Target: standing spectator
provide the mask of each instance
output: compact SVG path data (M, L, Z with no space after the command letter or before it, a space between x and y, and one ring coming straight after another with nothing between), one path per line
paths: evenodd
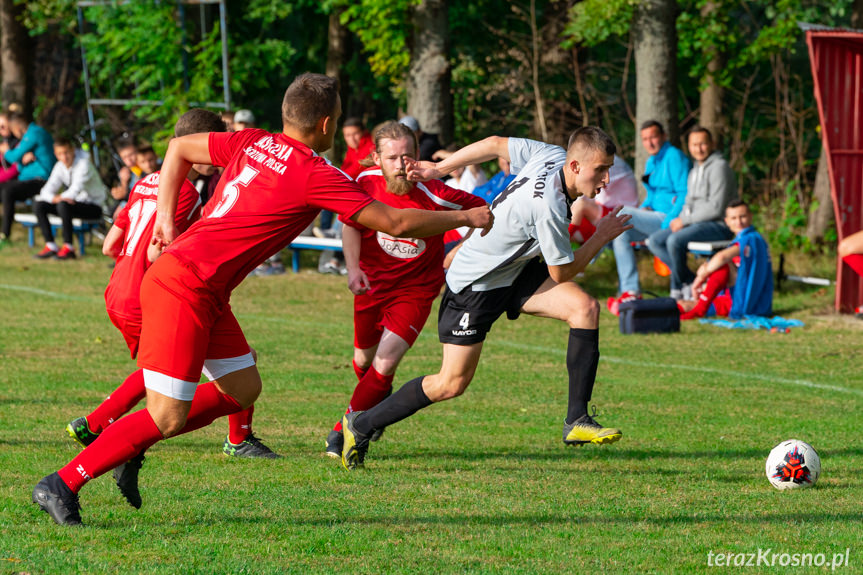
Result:
M343 237L348 271L348 287L354 295L354 341L353 364L358 382L349 403L347 412L366 410L376 405L390 394L396 368L423 328L444 280L443 263L443 234L422 238L396 238L370 229L343 218L345 225ZM374 163L379 168L365 171L355 180L370 196L395 208L412 208L435 211L468 209L487 205L482 199L448 187L438 180L418 184L406 180L405 158L416 158L417 142L414 132L402 124L392 120L375 131ZM326 455L341 457L343 439L341 419L326 438Z
M70 140L63 138L57 138L54 144L54 153L58 159L54 166L48 179L36 197L33 210L46 243L44 248L34 257L41 259L52 257L59 259L72 259L76 257L73 245L73 218L98 219L102 214L102 205L106 198L107 190L88 154L82 150L77 150ZM56 214L62 219L63 248L59 248L55 242L51 224L50 225L48 214Z
M141 171L140 176L141 177L154 173L159 170L159 166L161 162L152 146L148 145L138 148L136 156L136 163L140 170Z
M431 161L435 152L443 149L437 134L430 134L422 131L418 121L414 116L404 116L398 121L413 130L417 137L419 142L419 159L422 161Z
M7 112L0 112L0 144L5 144L6 149L13 149L18 145L19 141L12 133L9 124L9 117ZM14 163L7 163L0 153L0 184L17 178L18 174L18 166Z
M633 228L616 237L612 243L619 277L619 297L608 299L609 310L616 314L619 303L640 297L640 286L635 254L632 242L643 241L656 231L669 227L671 221L679 215L683 207L686 195L687 178L690 168L690 161L682 151L669 143L662 125L653 119L642 124L640 133L643 146L650 155L646 163L642 181L647 191L647 195L640 208L624 207L620 213L632 216L629 222Z
M110 195L112 199L110 207L110 212L115 216L118 209L123 207L127 201L130 192L142 175L142 170L137 164L137 158L138 148L133 138L129 137L125 137L118 140L115 145L115 149L123 165L117 173L118 181L110 190Z
M242 109L235 112L233 116L233 130L234 132L257 127L255 126L256 119L253 113L247 109Z
M0 184L0 195L2 199L3 212L0 233L0 247L8 241L14 219L15 203L29 199L37 194L45 183L56 161L53 149L53 139L49 133L19 112L11 112L9 116L9 127L14 137L21 140L16 148L10 150L6 143L0 143L0 150L6 163L18 165L18 179Z
M727 205L737 197L736 178L728 163L715 148L711 133L706 127L696 126L689 134L688 147L695 164L688 177L686 199L679 216L671 220L668 227L655 232L648 238L648 246L652 253L661 259L671 270L671 297L679 300L692 298L691 285L696 276L687 266L688 245L690 241L714 241L730 239L734 236L722 220Z
M615 155L613 165L609 171L609 183L592 199L582 196L572 205L572 218L570 226L570 233L572 240L581 243L590 238L594 234L596 224L600 218L605 216L618 206L626 206L635 207L638 203L638 197L637 186L633 171L621 156Z

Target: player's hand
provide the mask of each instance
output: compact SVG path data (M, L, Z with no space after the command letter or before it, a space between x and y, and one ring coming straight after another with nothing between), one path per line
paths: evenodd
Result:
M488 205L480 207L473 208L464 212L469 221L467 225L473 228L478 228L482 229L481 236L485 236L492 228L494 220L494 216L489 206Z
M36 161L35 153L31 152L27 152L22 156L20 161L22 165L28 165Z
M620 215L623 206L619 206L597 221L595 234L604 240L604 244L610 242L624 232L633 228L633 225L628 223L631 218L629 214Z
M675 218L670 222L669 227L672 233L674 233L684 228L685 226L680 218Z
M131 180L132 174L131 170L127 167L122 167L118 173L118 177L123 187L127 188L129 183Z
M147 253L147 257L150 263L155 262L161 254L163 250L162 244L156 244L152 243L148 246Z
M358 268L352 270L348 269L348 286L351 292L355 295L362 295L369 291L371 288L369 281L365 273Z
M419 161L409 157L403 157L408 181L419 182L423 182L435 179L439 179L446 175L437 169L437 165L435 162Z
M159 252L172 243L179 234L172 217L167 217L157 212L151 244L158 247ZM149 249L148 254L149 257Z

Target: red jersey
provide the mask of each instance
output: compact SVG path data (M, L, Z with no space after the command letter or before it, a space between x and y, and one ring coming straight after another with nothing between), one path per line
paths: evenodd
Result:
M361 139L357 149L349 148L340 169L353 179L356 179L360 172L366 168L359 164L359 161L368 157L375 147L372 138L368 133L364 133Z
M210 133L208 146L212 165L226 167L214 194L203 210L201 218L164 250L179 260L207 286L211 294L225 303L230 293L254 268L285 247L315 219L322 208L350 217L373 201L358 185L304 144L282 134L273 134L259 129L248 129L233 133Z
M114 225L126 231L123 245L105 293L106 307L112 314L125 319L140 322L141 314L139 291L142 277L151 264L147 257L147 251L153 232L157 202L159 172L155 172L138 181L130 193L128 203L117 215ZM185 178L180 191L175 219L175 224L180 233L186 230L200 214L201 198L194 186Z
M346 224L358 229L361 233L360 259L359 264L369 281L372 295L407 289L418 292L437 294L444 280L443 259L444 233L422 239L398 238L366 228L344 218L339 218ZM402 197L386 191L387 184L380 169L363 171L356 181L372 197L395 208L413 208L435 211L468 209L487 205L483 199L450 187L437 180L416 184L410 192Z

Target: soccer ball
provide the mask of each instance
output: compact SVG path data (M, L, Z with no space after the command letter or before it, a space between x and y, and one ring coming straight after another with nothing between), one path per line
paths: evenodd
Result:
M820 474L821 468L820 458L812 446L805 442L794 439L781 442L772 449L766 460L766 475L772 486L780 490L810 487L815 484Z

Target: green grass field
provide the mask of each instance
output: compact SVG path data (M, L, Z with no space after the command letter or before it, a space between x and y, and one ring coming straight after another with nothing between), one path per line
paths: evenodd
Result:
M602 423L623 428L624 439L608 447L564 448L560 435L566 400L565 325L529 317L497 324L487 341L478 374L464 397L429 408L390 429L369 453L365 469L349 473L322 454L324 436L345 406L353 385L351 299L343 279L311 273L249 279L237 290L231 303L258 354L265 389L256 407L255 431L284 458L273 461L232 460L220 454L226 421L153 447L141 475L144 506L137 512L123 502L109 474L91 482L82 492L84 529L59 528L29 500L33 484L78 453L63 431L66 423L96 406L134 367L121 338L105 316L102 292L111 272L93 245L87 258L76 262L38 261L22 241L0 252L0 573L709 573L708 553L826 553L848 553L850 565L836 572L863 573L863 478L861 341L863 322L830 314L833 291L794 285L776 297L776 312L808 324L788 335L731 331L689 322L678 335L621 336L612 315L602 312L600 367L594 397ZM809 441L822 455L822 477L815 489L779 493L765 480L764 459L773 445L789 437ZM438 368L440 351L433 318L397 373L396 385ZM614 291L613 260L605 254L581 283L602 301ZM745 572L824 572L828 567L784 568L777 565L745 568Z

